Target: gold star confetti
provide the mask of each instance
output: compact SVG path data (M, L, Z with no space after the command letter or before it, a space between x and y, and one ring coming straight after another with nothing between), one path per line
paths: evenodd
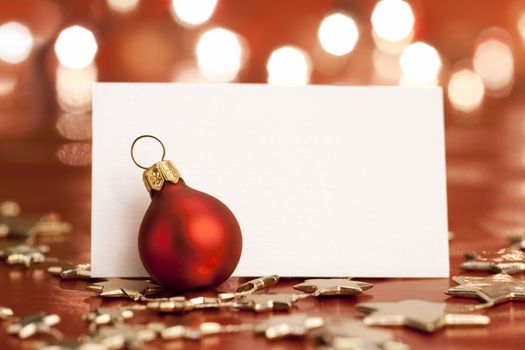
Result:
M0 319L6 319L13 316L13 311L9 308L0 306Z
M121 324L123 325L109 326L105 326L100 328L92 340L104 346L109 349L119 349L123 348L132 349L142 349L145 342L153 341L156 337L156 333L155 331L142 326Z
M123 323L127 319L132 318L134 315L133 311L117 307L100 307L93 311L84 314L82 318L90 323L90 330L95 331L98 326L102 325L113 324L113 325Z
M7 264L12 265L23 265L27 268L34 264L43 262L47 259L44 254L48 252L49 248L46 246L33 246L25 244L19 244L12 246L5 248L7 249L0 250L0 258L4 258Z
M290 309L299 298L293 294L251 294L245 296L234 302L234 307L245 310L250 310L256 312L262 312L276 310L285 310Z
M366 325L380 325L384 326L403 325L424 332L433 332L447 325L484 325L488 324L490 320L487 316L470 314L450 314L446 312L446 304L442 303L436 303L420 300L406 300L398 302L374 303L362 303L357 305L357 309L370 315L363 320Z
M48 272L63 279L91 279L90 264L68 265L65 265L58 266L53 266L48 268Z
M267 339L276 339L288 337L298 337L307 335L312 330L323 326L324 322L323 318L319 317L309 316L300 313L296 314L274 316L264 321L257 324L254 329L256 333L263 333Z
M459 297L477 298L486 302L480 308L489 307L507 301L525 301L525 280L518 280L507 274L497 274L486 277L453 276L453 280L460 285L448 289L445 293L452 296Z
M229 325L225 325L215 322L204 322L195 327L188 327L183 325L167 326L162 323L149 323L148 328L156 331L163 340L185 339L198 340L207 336L230 333L235 333L254 329L252 324Z
M349 279L343 279L335 278L333 279L308 279L301 283L293 286L293 288L307 293L311 293L317 296L353 295L357 295L373 287L373 285L369 283L357 281L353 281Z
M60 322L60 318L58 315L54 314L47 315L43 313L37 314L14 319L14 321L7 327L7 331L9 334L16 335L21 339L25 339L36 334L48 334L57 338L62 338L62 334L57 330L51 327Z
M177 297L153 299L147 298L147 300L150 300L147 305L148 309L164 313L174 313L191 311L197 309L214 308L227 307L231 306L231 303L223 303L220 299L212 297L199 297L188 299L182 296Z
M325 325L312 333L313 338L319 343L335 350L342 349L359 349L407 350L408 346L393 339L392 333L386 330L369 327L358 321L354 320L342 320L333 320L325 321Z
M156 293L161 291L162 287L147 280L125 279L108 279L110 280L95 283L86 287L88 289L99 293L99 296L109 298L129 298L137 300L146 295Z
M236 292L232 293L220 293L219 298L223 300L230 300L246 295L251 294L257 291L265 289L277 284L280 278L278 275L270 275L257 278L246 282L241 285L237 288Z
M60 217L54 212L43 217L23 216L2 218L1 222L0 237L19 239L24 240L30 238L35 238L41 236L55 236L67 234L72 232L72 225L68 223L61 221Z
M495 273L504 272L511 274L521 272L525 270L525 252L515 248L505 248L493 253L483 252L478 254L474 253L469 253L465 254L465 258L469 261L462 263L460 267L465 270L486 271Z

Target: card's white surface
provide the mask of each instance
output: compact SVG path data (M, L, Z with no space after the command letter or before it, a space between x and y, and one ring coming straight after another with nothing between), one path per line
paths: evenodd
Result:
M449 276L443 105L441 88L411 89L391 87L344 87L328 86L280 87L261 85L145 84L103 83L94 86L93 113L92 261L92 275L102 277L145 276L137 251L137 231L150 199L142 181L142 171L130 160L130 145L138 135L153 134L163 140L167 149L166 159L172 159L188 185L213 195L228 205L237 217L243 232L243 252L235 276L252 276L276 274L286 276L425 277L445 277ZM160 151L154 146L148 147L137 145L137 157L151 162L158 160Z

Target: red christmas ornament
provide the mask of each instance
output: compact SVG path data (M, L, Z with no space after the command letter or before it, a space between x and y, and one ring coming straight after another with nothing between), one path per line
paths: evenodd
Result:
M239 261L242 248L242 238L239 225L235 217L228 207L216 198L187 186L171 161L164 159L165 152L164 144L162 160L147 168L138 164L133 157L133 147L138 140L145 137L153 138L162 144L160 140L153 136L143 134L132 143L132 159L138 166L144 169L143 179L152 200L144 216L139 233L138 246L141 259L145 268L155 281L170 289L182 291L219 285L231 276Z

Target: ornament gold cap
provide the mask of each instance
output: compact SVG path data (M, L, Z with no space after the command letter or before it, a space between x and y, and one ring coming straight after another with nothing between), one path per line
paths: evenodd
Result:
M131 157L134 163L139 167L145 170L143 174L143 180L146 188L151 196L153 192L162 190L164 183L169 182L174 184L178 183L181 174L170 160L164 160L165 154L166 153L164 145L161 140L154 136L150 135L143 135L136 138L131 145ZM162 147L163 152L161 161L155 163L149 167L145 167L139 164L134 157L133 150L136 142L143 138L151 138L159 142Z
M162 188L165 182L169 182L175 184L179 181L180 177L180 173L174 165L170 160L163 160L146 169L143 174L143 180L147 190L151 195L153 191L160 191Z

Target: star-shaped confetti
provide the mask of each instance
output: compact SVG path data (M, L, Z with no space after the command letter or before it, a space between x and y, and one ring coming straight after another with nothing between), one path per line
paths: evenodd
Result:
M511 247L512 248L504 248L494 253L483 252L478 254L476 253L469 253L465 254L466 262L462 263L460 267L465 270L486 271L496 273L503 272L511 274L525 271L525 254L522 250Z
M164 340L183 339L198 340L208 336L220 334L233 333L240 332L253 329L253 324L223 325L217 322L204 322L195 327L195 326L190 327L184 325L166 326L165 324L158 322L148 324L148 328L156 331L160 336Z
M20 244L11 246L4 249L0 250L0 258L4 258L7 264L14 265L23 265L27 268L34 264L44 262L46 259L45 255L50 249L46 246L35 246L24 244Z
M86 287L88 289L99 293L99 296L109 298L130 298L138 301L141 297L159 292L164 289L160 286L148 280L126 279L110 279L105 281L95 283Z
M102 325L113 324L113 325L123 323L127 319L132 318L134 315L133 311L117 307L100 307L93 311L84 314L82 318L90 323L90 330L95 331L98 326Z
M60 266L52 266L48 268L48 272L63 279L91 279L90 264L83 264L73 265L65 264Z
M9 308L0 306L0 319L6 319L13 316L13 311Z
M274 310L286 310L291 308L298 299L297 295L291 294L250 294L243 297L238 300L234 301L233 307L245 310L250 310L256 312L262 312Z
M447 325L484 325L488 324L490 320L487 316L470 314L451 314L446 312L446 304L442 303L436 303L420 300L406 300L398 302L372 303L362 303L357 305L357 309L370 315L363 320L366 325L381 325L385 326L402 325L424 332L433 332Z
M255 332L264 334L267 339L276 339L288 337L298 337L307 335L312 330L323 326L324 322L323 318L298 313L296 314L274 316L264 321L257 324L254 329Z
M142 326L134 325L129 325L121 324L123 325L109 326L105 326L100 328L92 340L110 349L118 349L125 348L134 350L135 349L142 349L145 342L153 341L156 337L156 332L153 330Z
M60 318L58 315L54 314L47 315L43 313L32 315L15 319L7 328L7 332L12 335L16 335L23 340L36 334L48 334L57 338L61 338L62 334L57 330L51 327L60 322Z
M373 287L373 284L347 279L333 278L335 279L308 279L301 283L293 286L293 288L307 293L310 293L316 296L324 296L347 295L356 295Z
M278 283L280 277L277 275L270 275L257 278L246 282L242 284L237 288L236 292L227 292L218 294L221 300L230 300L249 294L253 293L260 290L266 289Z
M312 333L313 338L319 343L333 349L357 349L378 350L382 349L387 350L407 350L408 346L400 342L395 341L391 332L386 330L369 327L358 321L347 319L333 320L325 321L325 325Z
M45 217L29 216L8 217L1 220L2 228L0 231L0 237L4 237L24 240L41 236L55 236L67 234L72 231L72 225L68 223L61 221L60 217L56 214L47 214Z
M197 309L228 307L231 306L231 303L224 303L219 298L209 297L197 297L189 299L182 296L166 298L160 298L157 300L150 298L146 308L163 313L174 313L191 311Z
M484 306L489 307L496 304L512 300L521 301L525 301L525 280L518 280L507 274L502 273L493 275L486 277L453 276L453 280L459 285L448 289L445 293L452 296L473 298L477 298L485 301Z

